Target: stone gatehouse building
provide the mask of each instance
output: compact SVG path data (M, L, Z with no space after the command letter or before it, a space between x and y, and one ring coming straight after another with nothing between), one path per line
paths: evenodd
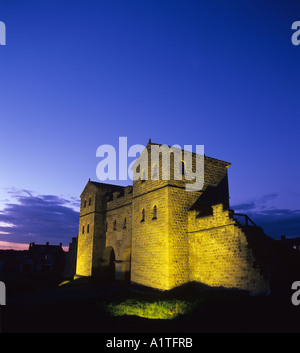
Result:
M170 164L170 180L163 180L160 167L158 170L158 180L152 180L153 166L148 158L148 180L134 180L132 186L125 187L116 185L89 181L82 192L81 197L76 276L93 276L105 279L112 279L145 286L161 290L168 290L190 282L199 282L207 285L242 289L257 292L268 291L269 286L267 266L261 253L261 249L267 246L270 241L260 228L255 226L246 215L239 215L240 220L229 207L228 177L227 172L230 163L204 156L204 185L201 191L190 191L185 188L186 180L176 180L172 177L174 170L174 160L171 155ZM141 157L150 155L151 144L150 139L147 146L134 165L139 165ZM193 153L193 164L197 158ZM261 245L257 251L257 244Z

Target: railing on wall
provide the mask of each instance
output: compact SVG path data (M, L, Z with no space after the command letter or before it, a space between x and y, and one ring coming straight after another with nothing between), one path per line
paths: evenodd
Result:
M251 219L248 215L239 213L235 213L234 211L231 211L231 217L237 221L242 225L245 226L251 226L258 227Z

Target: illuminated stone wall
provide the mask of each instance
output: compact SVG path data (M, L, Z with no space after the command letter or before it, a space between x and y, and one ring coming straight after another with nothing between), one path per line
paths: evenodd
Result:
M140 156L139 162L144 158L148 158L148 181L137 180L133 182L132 225L132 249L131 282L164 290L168 290L186 283L190 281L188 230L188 211L202 193L202 191L186 191L185 186L186 181L173 180L174 166L174 160L170 158L171 180L162 180L161 164L162 162L160 157L159 180L151 180L152 165L150 155L145 153ZM205 187L217 187L224 178L224 187L218 191L227 205L228 201L227 169L228 163L205 157ZM155 205L157 209L157 219L153 219L153 211ZM145 213L145 219L141 222L143 209ZM195 164L195 157L192 162Z
M131 270L131 282L135 284L140 284L146 286L163 290L169 289L169 219L168 196L168 181L161 179L161 171L159 175L160 180L151 180L151 162L149 150L149 144L146 150L139 156L139 162L148 169L147 180L133 180L133 187L132 214L132 247ZM157 215L156 220L154 217L154 205L157 210ZM144 167L140 167L140 173L142 173Z
M168 195L168 188L164 187L159 189L150 191L133 199L132 213L132 252L131 275L131 280L133 283L164 290L170 288L169 279L169 274L170 270L169 263L169 220ZM157 219L153 218L154 214L154 206L157 206ZM144 209L144 220L142 219L143 214Z
M185 191L185 180L173 180L174 172L174 159L170 158L170 180L163 180L164 175L162 171L162 155L159 160L158 176L160 180L152 180L153 174L153 161L151 161L150 146L148 145L146 151L140 156L139 161L142 166L144 157L148 163L148 181L135 180L133 183L132 232L132 250L131 279L132 283L140 284L146 286L163 290L167 290L185 283L189 281L188 243L187 232L187 214L190 207L201 194L198 192ZM157 210L157 214L154 218L154 206ZM143 209L145 216L143 221L142 219Z
M130 264L131 245L132 225L132 188L130 186L124 189L124 194L119 192L113 193L113 199L107 203L106 230L106 247L112 247L115 255L115 279L120 281L124 280L124 272L129 270Z
M247 241L246 236L229 215L227 210L223 211L222 204L213 206L213 215L196 219L197 212L193 211L189 213L189 250L190 280L203 283L212 286L222 286L228 288L237 288L257 292L263 292L269 289L268 284L262 275Z
M93 249L95 228L94 223L95 214L96 200L95 188L91 185L89 183L81 195L80 217L79 220L78 245L77 260L76 270L76 274L80 276L91 276L92 272ZM89 200L90 196L92 199L92 203L93 204L89 205ZM87 232L87 227L89 224L89 232ZM84 232L82 231L84 226Z
M82 216L79 220L79 226L78 245L78 249L76 267L76 276L91 276L92 272L92 264L93 244L93 237L91 232L89 235L84 236L82 233L82 227L87 224L93 222L93 216Z
M257 291L266 290L267 284L260 272L246 236L229 215L229 203L227 170L229 163L205 156L204 178L204 188L200 191L187 191L185 188L186 180L174 180L174 159L170 158L171 174L170 180L162 180L163 175L161 169L162 157L159 161L159 180L152 180L153 166L150 156L150 144L138 160L148 172L148 180L134 180L133 186L123 187L101 183L89 182L82 193L80 215L76 275L81 276L95 275L99 278L111 273L112 268L115 280L123 280L130 277L131 283L163 290L168 290L191 281L201 282L211 286L219 286ZM192 161L195 167L195 154ZM84 225L85 233L81 232Z
M122 190L122 187L105 184L101 184L101 188L98 187L100 183L88 182L84 190L81 195L81 202L79 223L78 242L76 269L76 276L90 276L99 274L104 252L106 247L106 234L105 230L106 220L106 208L108 195L117 190Z
M170 223L169 233L169 246L170 288L172 288L186 283L190 281L189 270L189 248L187 232L188 226L188 212L190 208L199 196L199 192L185 191L187 190L181 188L169 187L169 203L168 203L170 218L169 225Z

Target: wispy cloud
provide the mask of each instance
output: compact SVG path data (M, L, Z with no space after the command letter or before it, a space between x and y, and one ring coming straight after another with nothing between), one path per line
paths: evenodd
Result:
M300 236L300 209L278 208L272 206L272 202L278 197L278 194L273 194L268 194L256 199L249 200L248 202L233 205L230 207L236 211L236 212L245 213L251 218L252 218L255 223L263 228L266 234L278 239L281 235L294 236Z
M72 237L77 236L79 212L73 209L78 206L79 201L73 198L69 200L65 198L54 195L35 195L32 191L26 190L14 190L7 191L13 198L13 202L11 201L5 205L4 209L0 213L0 241L6 241L20 243L39 242L44 243L48 241L51 243L62 243L66 245L71 241Z
M234 209L240 211L246 211L250 210L255 211L259 211L268 208L268 203L278 197L278 194L274 193L270 194L267 194L262 196L262 197L250 200L244 203L237 204L233 206Z

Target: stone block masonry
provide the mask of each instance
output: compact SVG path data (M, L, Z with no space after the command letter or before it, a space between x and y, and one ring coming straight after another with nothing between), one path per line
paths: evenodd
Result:
M170 288L169 243L169 220L168 195L168 188L164 187L141 195L133 199L132 232L132 251L131 274L131 281L135 284L140 284L149 287L165 290ZM154 211L155 206L157 211L155 218Z
M218 286L260 292L268 290L268 283L257 263L253 250L249 245L246 235L231 216L229 209L228 181L227 170L229 163L205 156L204 161L204 188L199 191L189 191L185 189L186 179L174 180L174 160L170 154L170 180L163 180L161 169L162 157L160 156L158 165L152 165L150 154L150 142L135 164L136 169L140 164L145 169L139 170L141 176L148 172L148 180L134 180L132 186L125 187L89 181L81 195L81 204L79 228L76 276L93 276L99 279L110 279L144 286L162 290L169 290L189 282L198 282L213 286ZM192 162L195 169L196 157L194 153ZM150 177L155 172L158 180L154 180Z
M190 212L189 217L189 254L190 276L191 281L200 282L214 287L237 288L253 292L269 292L269 285L266 279L262 275L260 270L256 265L256 260L248 243L246 236L231 217L228 210L223 210L222 204L213 206L213 215L201 218L196 217L197 211Z

